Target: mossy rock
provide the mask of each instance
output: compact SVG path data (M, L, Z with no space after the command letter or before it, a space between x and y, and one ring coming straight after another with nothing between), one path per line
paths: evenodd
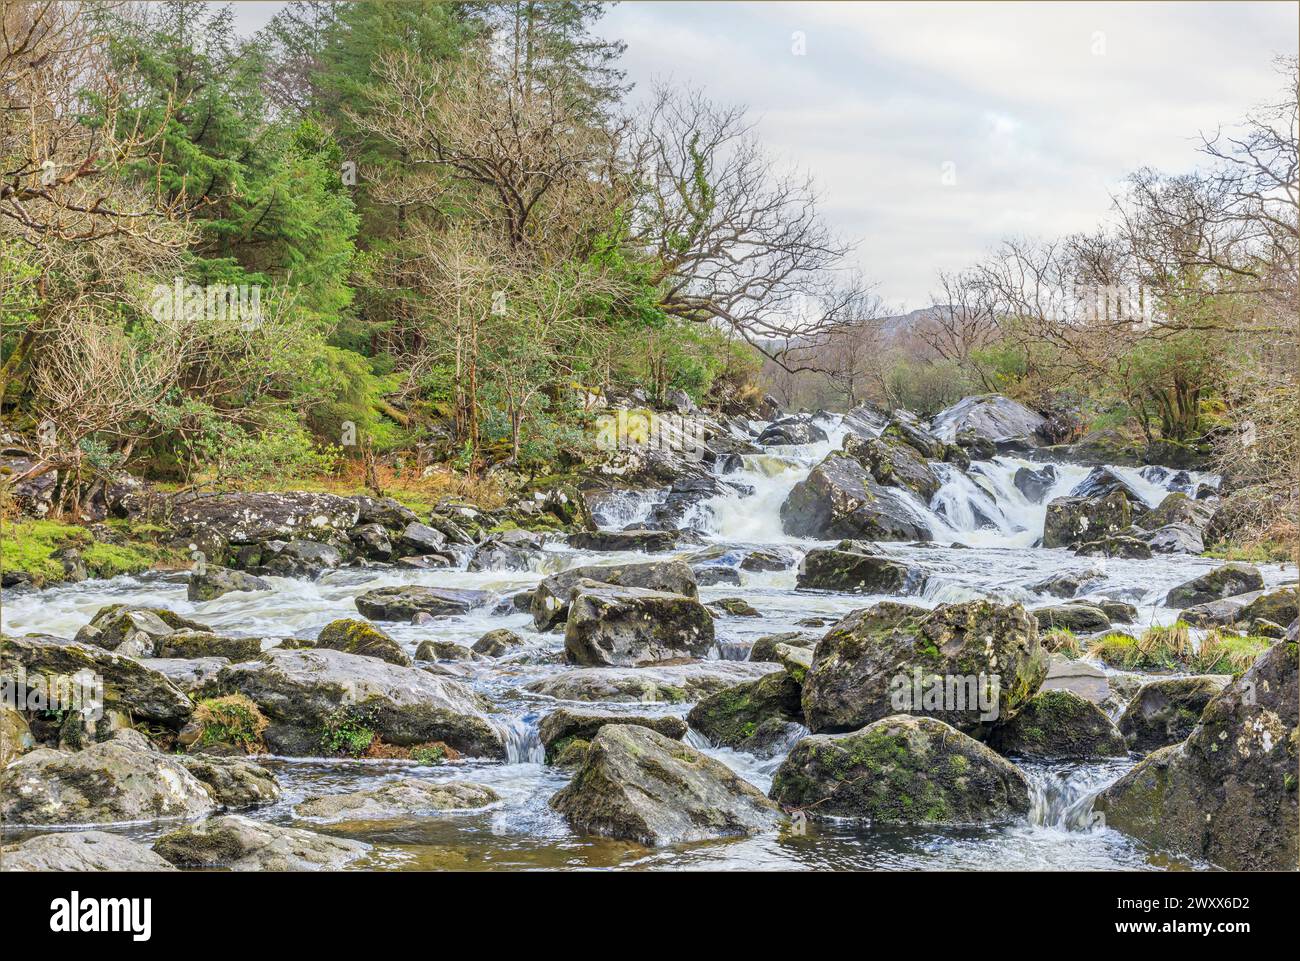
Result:
M692 708L687 718L691 727L715 745L732 748L761 756L768 756L774 747L773 735L793 724L802 724L801 686L789 672L777 672L755 681L739 684L703 698Z
M346 618L333 621L322 630L316 641L316 648L342 651L347 653L374 657L401 666L411 666L411 659L394 639L367 621Z
M1011 720L995 729L989 739L990 745L1002 754L1041 760L1085 760L1125 756L1128 752L1127 743L1115 725L1095 704L1067 690L1047 690L1039 693Z

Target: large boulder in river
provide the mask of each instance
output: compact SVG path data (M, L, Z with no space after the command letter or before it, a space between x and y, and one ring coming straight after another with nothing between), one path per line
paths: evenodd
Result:
M162 818L202 816L218 807L207 787L177 760L154 751L140 750L117 741L107 741L70 754L43 748L30 752L0 772L0 820L12 824L78 824L144 821Z
M859 461L870 473L876 482L882 485L902 487L912 492L924 503L928 503L941 486L940 480L918 451L909 444L893 437L863 438L849 432L845 436L843 447L845 452Z
M1227 675L1202 675L1198 676L1159 679L1143 685L1127 706L1119 722L1119 729L1134 750L1148 752L1185 740L1199 722L1205 706L1233 680Z
M945 442L955 443L959 432L968 431L1004 447L1013 446L1037 446L1043 442L1039 431L1047 424L1046 419L1034 411L1011 399L999 394L985 394L964 398L952 406L942 411L932 419L931 428L935 435Z
M502 731L484 715L492 706L480 695L456 681L419 669L394 665L372 657L324 649L288 650L271 648L254 661L232 665L222 670L211 686L213 693L242 693L255 702L271 723L263 736L271 752L292 756L317 756L325 753L323 741L330 726L345 722L368 730L385 743L402 746L441 741L463 754L503 759L507 755Z
M689 725L715 745L732 748L760 756L770 756L784 750L792 739L802 730L801 687L790 673L784 671L767 675L759 680L743 683L708 696L697 703L688 715Z
M851 538L893 541L930 541L931 534L897 490L880 486L856 459L844 453L832 453L811 471L807 478L795 485L780 509L783 531L790 536L824 539Z
M631 725L649 728L666 737L680 741L685 737L688 729L687 722L678 716L668 715L654 717L634 715L600 714L578 711L567 708L560 708L547 715L539 726L539 738L543 745L548 763L553 763L575 745L588 745L601 728L609 724Z
M414 585L378 588L358 595L355 600L358 611L371 620L409 621L419 612L435 617L463 614L490 601L493 595L484 591L450 588L438 588Z
M351 792L310 797L295 806L294 811L298 816L328 822L386 821L405 819L431 811L467 810L485 807L501 799L493 789L484 785L464 781L434 782L413 778L401 778L375 787Z
M630 667L706 654L714 644L713 618L696 598L639 588L616 587L587 581L572 598L565 630L565 654L569 663L597 667Z
M844 415L841 425L848 431L864 438L879 436L889 421L889 413L869 402L865 402L853 408Z
M1165 606L1181 609L1251 592L1262 590L1264 586L1263 576L1259 570L1252 565L1241 563L1228 563L1173 588L1165 598Z
M660 561L603 566L593 565L573 568L544 578L532 595L531 610L537 631L547 631L567 618L573 591L584 579L616 586L640 588L677 594L692 598L699 596L695 573L683 561Z
M1234 622L1241 624L1250 624L1257 620L1264 620L1279 625L1286 625L1295 620L1300 613L1298 606L1298 592L1296 587L1292 586L1268 591L1250 599L1238 612Z
M158 839L152 847L155 852L177 867L201 869L224 869L234 871L295 871L336 870L368 854L371 845L350 839L331 837L300 829L287 827L236 815L224 815L182 828Z
M0 647L0 676L16 679L25 675L29 686L33 677L85 679L86 692L93 692L102 681L103 708L118 711L141 721L147 721L173 728L181 727L193 711L191 699L163 674L145 666L135 659L114 653L92 645L52 637L28 635L23 637L3 637Z
M925 576L921 571L884 554L868 542L846 540L831 548L816 548L809 551L802 561L796 580L797 588L871 594L900 594L919 593L924 586Z
M597 733L571 782L550 799L550 806L564 816L575 831L641 843L648 846L712 840L775 830L781 820L779 810L758 789L744 781L725 765L684 744L641 726L607 724Z
M1132 502L1141 513L1146 510L1144 501L1132 484L1109 468L1099 466L1092 469L1088 475L1070 491L1072 497L1099 498L1114 493L1121 493Z
M176 871L174 867L145 845L120 835L102 831L84 831L51 833L28 838L22 842L0 848L0 870L8 872L73 872L78 873L106 871Z
M1110 757L1124 757L1128 751L1125 740L1114 723L1096 704L1070 691L1058 690L1039 691L1008 723L996 727L989 739L990 746L1003 754L1040 760L1091 760Z
M1171 492L1158 505L1139 517L1135 522L1138 527L1153 532L1163 527L1174 524L1187 525L1199 533L1204 531L1214 513L1214 506L1202 500L1196 500L1181 492Z
M679 536L676 531L664 530L635 529L620 531L596 531L580 532L569 536L568 545L578 550L615 552L619 551L657 553L672 550L676 545Z
M806 445L826 441L828 436L823 429L816 424L810 415L796 414L772 422L761 432L756 441L759 445L768 446Z
M852 613L837 622L816 645L811 669L804 679L802 701L806 725L816 733L848 731L892 714L925 712L965 732L981 736L996 722L1009 720L1036 693L1046 674L1048 657L1040 643L1036 621L1019 605L1004 606L985 601L940 606L931 611L889 601Z
M1098 497L1071 496L1053 499L1048 505L1044 523L1043 544L1045 548L1070 547L1127 530L1133 521L1134 511L1130 498L1120 490Z
M1037 622L1040 630L1064 629L1076 634L1091 634L1107 630L1112 626L1112 621L1100 603L1088 603L1078 602L1037 607L1031 611Z
M401 666L410 666L412 661L397 641L368 622L344 617L331 622L322 629L316 641L316 648L343 651L348 653L374 657Z
M251 544L296 538L325 541L331 533L343 534L358 523L359 505L350 498L324 493L293 491L280 493L202 493L179 496L171 501L169 521L180 539L195 542L201 550L220 549L222 545Z
M882 439L898 441L911 446L923 457L928 460L942 460L949 446L927 430L912 416L896 411L881 435Z
M1049 464L1040 468L1020 467L1013 476L1013 485L1032 503L1041 503L1048 492L1054 487L1058 480L1059 474L1055 465Z
M776 772L769 795L784 807L815 816L864 818L876 822L967 824L998 822L1024 815L1029 809L1029 784L1023 773L986 746L937 719L900 714L888 716L849 734L808 736L797 743Z
M76 633L75 640L90 644L131 656L152 656L161 640L177 630L209 631L208 627L162 608L132 607L121 603L103 607Z
M209 601L229 593L241 591L256 592L271 590L271 585L263 579L242 571L207 565L202 571L195 571L190 574L187 591L187 599L193 602Z
M1186 741L1155 751L1100 795L1093 806L1104 813L1108 825L1154 846L1209 861L1230 871L1295 870L1300 854L1296 781L1298 707L1300 700L1295 643L1279 642L1260 655L1251 668L1211 700Z

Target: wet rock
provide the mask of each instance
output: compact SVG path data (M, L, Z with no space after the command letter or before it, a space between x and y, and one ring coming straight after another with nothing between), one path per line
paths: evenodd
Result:
M208 789L175 758L110 741L91 745L71 754L44 748L31 751L0 772L0 819L12 824L86 824L201 816L217 807Z
M223 669L213 685L217 693L242 693L254 701L271 722L263 737L272 752L292 756L316 756L322 754L327 725L342 718L371 731L385 743L402 746L441 741L464 755L503 758L506 754L503 732L484 715L491 705L481 696L458 682L422 670L398 666L378 659L332 650L270 650L255 660Z
M259 544L257 561L245 565L253 567L257 572L289 577L315 577L324 571L338 568L343 562L343 556L338 549L328 544L306 539L294 539L287 542L274 540Z
M7 706L0 706L0 769L33 748L36 743L25 718L19 711Z
M418 516L411 510L392 498L378 498L362 495L357 495L350 498L357 508L358 513L357 526L376 525L390 531L402 531L408 524L419 521Z
M730 616L747 617L761 617L760 612L751 605L745 599L737 597L729 597L715 600L709 603L709 607L714 610Z
M757 548L746 551L739 565L741 570L751 572L767 572L787 570L795 566L798 562L798 555L790 549L778 547Z
M744 681L755 679L782 668L777 664L734 661L703 661L689 664L634 668L586 668L559 673L527 684L524 690L560 700L587 702L631 702L676 704L695 701L717 691Z
M222 809L240 809L270 804L279 800L281 793L278 781L272 772L247 759L206 754L175 755L175 760L206 786L210 794Z
M439 553L447 543L447 537L443 533L429 526L416 522L411 522L406 525L397 539L396 546L401 555L423 555Z
M404 819L421 812L463 810L483 808L500 800L500 796L488 786L464 781L436 782L412 778L402 778L365 790L329 795L309 797L294 807L294 812L300 817L316 819L328 822L351 821L376 821Z
M845 436L843 448L848 455L855 458L880 485L901 487L911 491L927 504L941 486L939 479L915 448L899 439L886 437L863 439L850 432Z
M1019 468L1013 476L1013 485L1032 503L1041 503L1046 495L1056 485L1059 475L1055 466L1049 464L1037 469L1026 467Z
M798 588L870 594L907 594L918 593L924 588L925 576L919 570L885 555L867 541L842 541L833 548L814 548L807 553L800 566L796 581Z
M942 460L948 446L940 439L921 426L919 422L907 417L900 417L896 411L881 435L881 439L899 441L912 447L926 460Z
M1185 525L1198 533L1203 532L1213 515L1215 509L1214 505L1188 497L1184 492L1174 492L1167 495L1157 507L1151 509L1136 520L1136 525L1149 531L1154 531L1169 525Z
M813 420L811 416L799 414L789 416L771 423L760 433L756 443L762 446L805 445L827 441L827 434Z
M1037 593L1043 593L1066 599L1074 597L1087 586L1105 579L1105 575L1097 571L1069 571L1057 574L1029 586L1028 589Z
M1225 598L1262 590L1264 586L1263 577L1259 570L1251 565L1242 563L1228 563L1173 588L1165 599L1165 606L1179 609L1207 603Z
M1129 704L1119 722L1119 728L1135 751L1147 752L1183 741L1191 734L1208 703L1226 687L1232 678L1223 674L1161 679L1143 685Z
M296 538L322 539L332 532L343 533L357 524L359 515L358 505L353 499L322 493L296 491L281 493L204 493L183 495L172 500L170 520L180 540L196 541L201 548L217 542L232 544L252 544Z
M691 569L680 560L603 566L586 566L573 568L545 578L533 593L531 609L537 631L546 631L567 619L571 600L576 587L586 580L617 586L642 588L676 594L691 598L698 597L697 581Z
M296 871L337 870L365 856L370 850L370 845L349 839L329 837L309 831L258 821L239 815L224 815L163 835L153 846L154 851L173 865L183 868L222 868L234 871Z
M516 633L507 629L496 629L486 633L475 642L471 649L474 653L489 657L501 657L524 644L524 640Z
M1290 587L1273 590L1250 599L1238 613L1235 622L1248 624L1255 620L1260 619L1279 624L1287 624L1296 619L1300 611L1297 604L1298 596L1296 587Z
M1240 595L1189 607L1180 612L1179 619L1194 627L1209 627L1230 625L1236 621L1247 604L1256 599L1263 596L1263 592L1252 592L1247 594Z
M391 561L394 556L394 547L388 529L378 523L368 523L359 525L349 531L349 538L354 548L360 556L377 561Z
M956 448L967 452L968 459L981 460L991 460L998 452L998 446L993 442L973 431L964 429L957 432L954 444Z
M1126 602L1104 598L1083 598L1082 602L1099 608L1103 611L1113 624L1134 624L1138 617L1138 609L1133 605Z
M1039 692L1059 690L1070 692L1099 706L1109 703L1113 693L1109 681L1110 675L1094 664L1053 654L1050 660L1047 674Z
M230 661L239 661L254 658L260 653L262 642L260 638L237 637L226 637L210 633L184 630L170 633L159 641L157 651L158 659L181 659L188 660L208 658L223 658Z
M412 585L379 588L358 595L355 601L358 611L366 617L375 620L398 621L410 621L415 614L423 612L435 617L463 614L476 607L485 605L492 598L488 592L453 588L439 588Z
M561 708L546 715L539 728L539 737L544 747L548 763L554 763L574 741L579 741L589 745L602 727L611 724L630 725L648 728L670 739L680 741L685 737L688 729L686 720L675 716L663 716L655 717L628 715L584 713L566 708Z
M193 705L189 697L160 672L149 669L135 659L117 654L92 645L55 638L29 635L24 637L4 637L0 647L0 674L15 678L21 671L29 678L37 674L46 677L84 677L88 681L102 679L104 706L107 710L124 712L138 720L154 722L168 727L179 728L193 711Z
M1076 634L1090 634L1108 630L1111 626L1111 619L1099 605L1084 603L1071 603L1034 608L1031 612L1037 621L1039 630L1045 631L1055 628L1068 630Z
M316 641L316 648L340 651L376 658L404 667L411 665L411 659L396 640L366 621L345 618L333 621L322 629Z
M136 656L151 656L159 640L176 630L211 631L207 626L187 619L164 609L150 608L133 608L118 603L100 609L86 626L78 631L75 640L91 644L110 650L125 648L121 653L132 653Z
M173 866L144 845L117 834L91 830L40 835L16 844L0 847L0 870L32 872L152 871L176 871Z
M780 822L779 810L756 788L741 779L726 766L681 743L642 726L606 725L597 733L570 784L551 798L551 807L566 817L574 831L638 842L650 846L734 837L774 830Z
M807 478L795 485L780 510L783 530L788 535L821 539L848 538L897 541L929 541L931 536L896 490L880 486L857 460L843 453L833 453L810 472Z
M1029 809L1029 784L1019 769L979 742L934 718L899 714L883 718L849 734L808 736L795 745L774 775L770 796L785 808L805 811L807 815L864 818L876 822L971 824L997 822L1024 815Z
M779 663L779 658L776 650L778 646L799 647L807 649L810 655L816 639L797 632L786 632L779 634L762 637L755 641L750 650L748 659L753 662L768 662Z
M965 732L984 734L995 720L1009 720L1034 695L1047 672L1047 655L1040 643L1035 620L1018 605L1005 606L983 601L940 606L931 611L889 601L850 614L836 623L816 645L812 667L804 680L802 702L806 725L815 733L848 731L892 714L916 711L933 715ZM925 685L936 675L960 678L962 698L954 699L948 711L936 706ZM921 699L914 688L922 680Z
M1152 549L1145 541L1132 537L1115 535L1080 543L1076 548L1076 554L1080 556L1098 556L1112 558L1137 559L1149 559L1152 555Z
M1043 443L1040 432L1047 422L1040 414L1009 398L998 394L985 394L965 398L936 415L931 422L931 428L937 437L950 443L956 441L961 431L969 432L996 445L1037 446Z
M241 571L208 566L201 572L195 571L190 574L186 598L192 602L208 601L232 592L243 591L255 592L272 590L271 585L263 579Z
M1297 836L1300 813L1297 809L1297 706L1300 702L1295 645L1283 642L1273 645L1241 676L1211 700L1186 741L1156 751L1099 796L1093 807L1105 814L1107 825L1136 837L1153 846L1204 859L1229 870L1294 870L1300 853Z
M200 687L219 673L220 669L231 662L227 657L214 657L192 658L160 658L140 659L139 663L145 667L163 675L182 691L188 693Z
M1067 547L1121 533L1130 527L1134 514L1131 500L1121 491L1115 491L1100 497L1085 497L1073 496L1053 499L1048 505L1044 524L1043 543L1044 548Z
M493 541L479 547L468 564L468 570L473 572L488 571L523 571L530 570L533 564L540 557L540 552L533 548L512 545Z
M890 419L888 413L870 402L864 402L847 412L843 417L842 426L846 429L862 437L879 436Z
M691 569L699 586L741 586L740 572L735 568L716 564L695 564Z
M437 661L475 661L480 659L469 647L451 642L431 640L423 640L418 646L415 654L416 660Z
M717 746L732 748L762 757L768 757L785 749L792 734L802 731L801 687L788 670L725 689L702 699L692 708L687 719L691 727Z
M1141 511L1145 511L1144 502L1135 488L1127 481L1106 467L1094 467L1088 475L1071 490L1070 495L1075 497L1094 498L1101 498L1114 493L1119 493L1124 496Z
M713 621L707 610L694 598L641 588L615 587L587 581L572 598L565 631L565 654L569 663L593 666L636 666L688 656L700 656L707 653L714 643Z
M1039 691L1010 722L997 726L990 736L989 745L1002 754L1041 760L1086 760L1127 755L1128 749L1125 740L1116 726L1098 706L1085 698L1065 690Z
M582 532L570 535L568 539L569 546L578 550L597 551L620 551L656 553L672 550L677 544L678 534L674 531L635 529L634 530Z
M1201 554L1205 547L1201 533L1189 525L1175 523L1156 528L1144 539L1154 553L1174 553Z

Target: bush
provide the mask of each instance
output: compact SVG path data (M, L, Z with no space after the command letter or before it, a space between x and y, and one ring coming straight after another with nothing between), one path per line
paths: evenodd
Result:
M196 707L192 720L202 728L197 742L200 746L218 743L230 744L243 748L246 753L260 753L266 750L262 735L270 724L255 703L245 695L235 694L201 701Z

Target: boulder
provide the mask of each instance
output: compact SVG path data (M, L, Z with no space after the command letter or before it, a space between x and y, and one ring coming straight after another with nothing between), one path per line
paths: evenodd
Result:
M1048 505L1044 523L1043 544L1044 548L1068 547L1126 531L1133 521L1133 508L1130 499L1120 490L1098 497L1069 496L1053 499Z
M937 414L931 421L931 428L936 437L950 443L955 442L961 432L966 431L997 445L1010 446L1039 446L1042 442L1040 432L1047 422L1040 414L1009 398L998 394L985 394L965 398Z
M415 614L423 612L435 617L463 614L474 608L487 604L493 596L486 591L406 585L380 588L358 595L355 600L358 611L371 620L410 621Z
M1073 598L1089 585L1105 579L1105 573L1093 570L1071 571L1059 573L1039 582L1029 585L1028 589L1034 592L1048 594L1064 599Z
M0 772L0 820L13 824L80 824L137 821L206 815L218 806L208 789L178 759L114 741L93 744L72 754L44 748L31 751Z
M330 837L304 830L258 821L239 815L224 815L182 828L159 838L152 847L155 852L172 864L182 868L212 869L219 868L235 871L298 871L337 870L365 856L371 850L370 845L350 839Z
M586 713L561 707L547 715L539 725L539 737L543 745L548 763L554 763L573 743L589 744L603 727L610 724L629 725L648 728L668 738L679 741L685 737L688 729L687 722L679 717L670 715L653 717L646 716Z
M295 491L280 493L207 493L187 494L171 499L169 520L179 539L194 542L203 550L223 545L252 544L295 538L323 540L333 533L343 534L358 523L359 514L358 505L353 499L325 493Z
M1016 767L979 742L933 717L891 714L849 734L808 736L794 746L773 777L770 796L785 808L799 810L813 816L864 818L872 821L935 824L974 824L1006 821L1027 814L1030 804L1028 780Z
M1100 706L1108 703L1112 696L1108 673L1092 663L1059 655L1054 653L1050 659L1047 675L1039 692L1058 690L1068 691Z
M402 746L441 741L462 754L502 759L507 755L502 731L484 715L491 705L481 696L456 681L415 668L402 667L374 658L332 650L296 650L270 649L256 660L224 668L213 683L214 693L242 693L254 701L271 723L263 737L273 753L295 756L321 755L327 726L342 719L365 728L385 743Z
M206 754L175 755L175 760L206 786L213 799L222 809L239 809L270 804L280 800L281 792L278 781L271 771L250 760L237 757L225 757Z
M526 691L560 700L587 702L685 703L695 701L719 690L781 670L778 664L741 661L703 661L697 663L628 669L618 668L586 668L562 672L527 684Z
M831 548L814 548L805 555L796 578L797 588L871 594L913 594L922 592L926 578L920 570L885 555L868 542L846 540Z
M1075 550L1077 556L1098 556L1110 558L1137 559L1148 559L1152 557L1152 548L1144 541L1133 537L1118 535L1113 535L1080 543Z
M877 436L883 431L889 420L888 412L869 402L865 402L853 408L844 415L842 425L845 429L862 437L870 437Z
M1090 760L1127 755L1128 749L1124 738L1114 723L1095 703L1069 691L1059 690L1039 691L1009 722L997 727L990 736L989 745L1002 754L1039 760Z
M550 799L551 807L566 817L574 831L636 842L649 846L710 840L773 831L781 821L778 809L756 788L739 778L730 768L688 746L644 727L629 725L606 725L597 732L571 782Z
M356 495L350 498L358 510L357 526L376 525L390 531L402 531L408 524L419 521L418 515L392 498L379 498L363 495Z
M713 612L736 617L762 617L761 613L742 597L726 597L709 602L708 607Z
M769 757L786 749L793 738L803 731L800 684L787 670L728 688L703 698L692 708L687 718L691 727L715 745L731 748L764 757Z
M317 648L373 657L404 667L410 666L412 661L396 640L366 621L346 618L333 621L322 629L316 641Z
M1264 620L1277 624L1288 624L1296 619L1300 612L1298 608L1298 593L1296 587L1284 587L1253 597L1240 609L1234 622L1248 624L1256 620Z
M900 412L896 412L881 434L881 439L899 441L912 447L926 460L943 460L947 447L946 443L935 436L910 417L899 416Z
M574 589L585 579L615 586L642 588L696 598L698 594L697 582L693 571L683 561L662 561L602 566L591 565L574 568L544 578L532 595L531 609L537 631L546 631L566 620Z
M412 778L400 778L369 789L344 793L309 797L294 806L297 816L329 822L350 821L380 821L405 819L422 812L479 809L499 801L501 797L492 789L484 785L464 781L436 782Z
M1247 605L1252 601L1263 596L1263 591L1258 591L1184 608L1178 618L1193 627L1204 627L1223 626L1233 624Z
M150 669L135 659L117 654L89 644L35 635L22 637L4 637L0 647L0 675L13 678L24 675L29 679L35 676L85 678L90 691L102 681L103 706L106 710L119 711L141 721L148 721L176 729L182 726L194 709L190 698L162 673Z
M805 445L827 441L827 434L813 420L809 415L795 414L770 423L758 436L756 443L762 446Z
M795 485L780 509L783 530L788 535L823 539L850 538L897 541L929 541L932 535L896 490L880 486L857 460L843 453L832 453L810 472L807 478Z
M967 733L984 734L996 720L1008 721L1034 695L1046 674L1048 656L1039 641L1036 621L1021 607L980 601L940 606L931 611L887 601L850 614L836 623L816 645L812 668L804 679L802 701L805 723L814 733L848 731L894 713L929 713Z
M613 552L618 551L652 553L658 553L671 550L676 546L679 535L674 531L635 529L620 531L598 531L580 532L569 536L568 545L576 550Z
M1048 492L1052 490L1059 478L1059 473L1054 465L1049 464L1037 469L1028 467L1020 467L1013 476L1013 485L1032 503L1041 503Z
M1226 687L1232 678L1223 674L1160 679L1143 685L1126 708L1119 722L1119 729L1134 750L1148 752L1186 740L1199 721L1206 705Z
M394 560L394 547L388 529L378 523L365 523L355 527L348 532L349 539L357 554L368 559L384 562Z
M211 631L207 626L164 609L154 608L134 608L119 603L101 608L89 623L78 631L75 640L133 656L152 656L158 641L177 630Z
M1170 591L1165 600L1165 606L1180 609L1207 603L1225 598L1262 590L1264 586L1263 576L1258 569L1251 565L1242 563L1228 563L1177 586Z
M182 691L188 693L197 689L216 676L223 667L230 663L230 659L224 657L213 656L194 658L161 658L139 659L138 663L147 668L163 675Z
M687 656L702 656L712 648L714 641L713 619L707 610L694 598L640 588L617 587L587 581L572 598L565 630L565 655L570 664L611 667L644 665Z
M190 574L187 591L187 599L192 602L210 601L229 593L240 591L255 592L272 590L271 585L263 579L242 571L229 569L222 567L206 566L201 572L197 570Z
M798 632L785 632L780 634L761 637L754 642L749 651L748 660L752 662L766 662L779 663L780 658L776 651L779 646L804 648L811 654L816 639Z
M1199 534L1204 531L1214 513L1214 505L1193 499L1183 492L1172 492L1163 499L1158 506L1149 510L1135 521L1137 526L1149 531L1154 531L1169 525L1185 525L1193 529Z
M1155 751L1099 796L1093 806L1104 814L1108 826L1123 831L1155 847L1208 861L1225 869L1241 871L1294 871L1300 852L1297 835L1300 813L1297 807L1297 706L1300 702L1295 645L1279 641L1261 655L1248 670L1211 700L1186 741Z
M1031 612L1037 621L1039 630L1065 629L1077 634L1091 634L1107 630L1111 627L1111 620L1099 604L1081 603L1068 603L1034 608Z
M896 438L885 437L864 439L853 433L847 433L843 445L845 453L854 458L868 471L876 482L882 485L901 487L911 491L924 503L928 503L941 486L941 481L914 447Z
M144 660L186 660L220 658L230 661L249 660L261 652L262 640L255 637L227 637L205 632L183 630L169 633L156 644L158 657Z
M487 632L472 645L471 652L489 657L500 657L525 644L524 640L516 633L507 629L502 628Z
M541 555L539 549L493 541L480 546L468 562L467 569L472 572L495 571L529 571Z
M1202 535L1199 531L1187 524L1175 523L1156 528L1146 536L1145 540L1153 553L1175 553L1200 554L1204 552L1205 547Z
M30 872L68 872L83 873L97 871L176 871L173 866L144 845L117 834L92 830L86 831L52 833L29 838L19 843L0 847L0 870Z
M434 554L440 552L447 543L447 536L440 531L418 522L410 522L402 530L396 541L395 547L401 556Z
M0 770L37 745L25 717L19 711L7 706L0 706Z
M415 654L415 659L423 661L471 661L480 660L470 648L453 642L430 640L424 640L418 644Z

